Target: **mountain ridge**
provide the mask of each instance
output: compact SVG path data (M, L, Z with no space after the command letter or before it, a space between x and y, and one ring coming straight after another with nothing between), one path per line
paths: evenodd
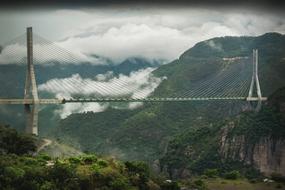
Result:
M77 137L75 131L83 129L72 126L72 130L68 131L70 123L67 121L75 119L72 115L68 118L57 128L60 132L58 134L62 135L62 140L66 137L80 139L78 140L88 142L88 145L81 147L86 151L96 151L103 154L110 154L117 152L115 156L119 156L120 159L143 159L151 162L158 159L164 154L169 142L177 135L183 133L189 129L196 129L204 126L210 126L219 121L231 116L237 115L242 110L248 106L246 102L230 102L226 103L204 102L186 102L184 103L175 103L147 104L137 110L130 116L123 116L117 124L114 124L117 132L108 132L108 127L101 124L96 124L96 120L92 120L89 124L85 126L89 131L89 137ZM223 57L240 56L244 51L240 49L240 45L230 48L228 54L223 53L222 56L213 58L209 57L193 57L186 56L186 53L178 59L170 63L161 66L152 73L158 77L166 76L168 80L163 80L152 95L162 95L166 96L186 86L190 86L202 80L208 76L210 80L214 73L219 72L227 61L222 59ZM285 55L285 35L269 34L256 37L251 37L255 43L260 45L260 79L263 92L265 96L269 95L279 88L285 86L284 78L285 66L285 60L281 60ZM92 147L92 132L96 137L96 131L101 131L105 133L106 142L102 141L99 147L96 141L95 143L98 148L84 149L87 147ZM247 46L247 56L251 56L252 50L252 42L247 40L240 40L240 44ZM237 39L242 39L245 37L233 37L235 42L229 42L230 38L217 38L215 39L224 39L220 42L224 48L224 43L228 44L235 44ZM100 117L104 118L114 119L115 116L109 117L108 113L100 113ZM85 114L76 115L77 120L84 117ZM88 113L90 118L96 118L96 114ZM274 44L274 49L282 49L276 52L271 49ZM239 60L234 60L233 63L238 63ZM207 46L206 53L210 54ZM152 135L156 133L156 138ZM261 40L265 40L263 44Z

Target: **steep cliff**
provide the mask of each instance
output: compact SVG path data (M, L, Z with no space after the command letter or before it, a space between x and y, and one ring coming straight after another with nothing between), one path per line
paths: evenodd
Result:
M229 171L237 170L245 176L249 178L254 178L258 176L260 172L268 176L272 174L280 174L285 176L285 111L285 88L276 91L258 113L249 111L246 111L233 117L194 129L190 129L186 132L175 137L168 145L166 153L160 160L161 170L169 174L173 178L186 178L190 175L203 174L209 169L217 169L220 176L224 176Z
M264 137L260 139L258 143L247 145L244 134L240 136L237 136L232 138L228 138L225 136L222 137L221 146L220 152L223 157L224 158L243 161L248 164L252 165L258 169L266 175L270 175L273 173L278 173L285 176L285 138L279 139L275 139L271 137Z
M252 165L266 175L270 175L273 173L278 173L285 176L285 125L284 121L285 115L285 88L279 90L270 97L267 104L260 113L245 113L240 116L234 121L230 122L221 130L220 147L219 151L223 159L229 159L243 161L244 163Z

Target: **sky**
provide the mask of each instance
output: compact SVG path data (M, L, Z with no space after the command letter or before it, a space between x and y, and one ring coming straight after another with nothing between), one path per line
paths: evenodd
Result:
M178 58L183 52L190 48L196 43L200 41L215 37L224 36L234 36L249 35L254 36L263 34L267 32L274 32L285 33L285 26L284 13L270 9L255 9L251 7L217 7L169 6L165 7L153 6L135 6L109 7L84 7L33 9L13 10L9 9L0 11L0 45L25 32L27 26L32 26L35 33L46 39L54 42L59 46L85 56L97 55L109 58L115 62L120 62L129 57L143 57L151 59L162 59L168 61Z
M162 60L169 62L177 58L185 51L201 41L215 37L228 36L257 36L269 32L277 32L285 34L285 13L276 1L256 0L230 1L218 0L198 1L205 2L196 5L194 0L188 3L178 0L178 5L166 4L160 0L154 5L128 3L120 6L113 4L105 4L98 0L100 7L88 1L80 1L84 4L64 4L46 7L25 7L16 9L7 3L7 8L0 8L0 45L20 35L25 33L26 27L33 27L34 33L73 53L77 59L84 60L88 59L98 64L92 55L96 55L110 59L115 63L119 63L130 57L142 57L148 59ZM98 80L97 76L93 79L83 79L78 73L63 79L53 79L39 85L39 91L51 91L58 96L62 95L62 89L55 88L57 82L63 84L67 81L77 80L79 86L83 88L81 92L87 93L96 93L93 87L97 85L106 85L111 86L118 80L123 80L125 84L132 85L134 89L141 89L142 94L133 94L134 98L139 95L144 97L151 93L164 78L154 78L151 74L152 69L148 68L132 73L128 76L121 75L118 79L113 76L107 82ZM67 104L55 111L62 119L73 113L89 111L100 112L106 109L108 105L92 104ZM17 56L10 56L9 51L25 56L25 46L14 45L5 47L0 55L0 65L13 60ZM35 58L39 57L44 61L49 61L49 54L53 54L53 59L66 59L60 55L55 56L54 52L47 53L49 46L35 46L35 51L44 52L44 54L35 52ZM66 90L64 96L72 96L72 92ZM137 107L137 104L129 104L130 109ZM120 88L120 93L124 93L124 88ZM141 75L145 79L139 79Z

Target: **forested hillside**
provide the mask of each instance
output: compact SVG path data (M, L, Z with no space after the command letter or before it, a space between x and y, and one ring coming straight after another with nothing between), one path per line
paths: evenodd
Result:
M144 106L138 109L129 111L123 110L108 110L99 114L95 113L77 114L71 116L61 121L60 125L54 134L59 139L79 147L84 151L94 151L108 155L113 155L121 159L142 159L152 162L162 157L167 150L169 141L178 135L187 133L190 130L207 128L216 130L210 126L215 126L226 118L234 116L238 114L243 110L248 110L248 103L235 101L233 102L199 102L144 104ZM269 33L256 37L229 37L215 38L205 41L199 43L185 52L176 60L168 64L161 66L153 72L156 76L161 77L166 76L168 80L164 80L153 93L153 96L167 96L167 95L200 82L207 78L209 81L215 73L221 71L229 62L225 58L248 57L252 56L252 48L259 48L260 72L259 71L261 87L264 96L268 96L281 87L285 86L284 74L285 70L285 36L277 33ZM234 59L229 64L234 64L240 61L240 59ZM228 89L221 89L225 92L237 86L233 86Z
M264 105L261 111L257 113L248 111L229 118L221 122L217 122L211 126L201 127L197 129L190 129L186 132L177 136L170 143L165 154L161 160L162 168L175 178L180 177L187 177L186 173L202 174L209 169L217 169L218 175L223 176L227 172L231 170L237 170L250 178L257 177L259 172L269 176L272 175L285 175L284 163L285 137L284 115L285 87L274 93L269 99L268 103Z
M174 179L205 175L226 178L236 178L240 176L252 179L259 179L264 175L283 180L284 170L284 162L282 154L284 147L284 97L285 75L285 36L277 33L269 33L256 37L227 37L210 39L199 43L182 54L178 59L155 70L153 74L158 77L166 77L150 96L165 96L166 97L174 92L199 84L204 80L214 80L215 74L220 72L231 64L239 64L246 57L251 56L252 48L259 48L260 71L259 75L263 96L270 96L269 100L259 113L252 112L248 102L241 101L213 102L186 102L146 103L134 109L130 109L118 103L114 108L108 108L104 112L96 113L90 112L71 115L64 119L56 118L52 115L54 107L45 108L41 113L44 121L44 127L50 127L49 138L60 143L70 145L83 152L88 153L95 152L100 155L111 156L126 161L142 160L147 162L155 171ZM132 181L132 172L127 169L127 164L123 165L125 173L113 161L96 156L91 165L85 162L85 157L54 160L50 158L29 157L35 165L46 172L53 171L43 167L49 161L66 169L77 173L69 176L82 188L81 173L84 169L84 178L98 169L93 170L99 159L105 160L109 166L99 167L99 171L104 173L102 187L115 185L123 185L123 188L138 187L137 181ZM1 150L5 155L2 163L6 167L13 164L21 169L20 176L26 172L25 168L26 162L22 163L22 157L16 157L12 163L11 155L5 150ZM56 188L58 184L54 184L54 178L40 174L35 174L42 176L43 181L48 181L49 185ZM116 173L114 178L108 178L112 181L105 180L105 174L109 176L108 170ZM164 184L160 181L156 181L148 178L148 181L157 187ZM221 90L225 93L240 86L232 86ZM124 63L122 68L128 68L130 63ZM136 62L134 69L139 68L137 60L132 60ZM264 151L268 153L267 157L262 157ZM54 126L54 120L59 122L58 126ZM13 121L14 115L7 113ZM111 180L120 179L120 183ZM251 64L250 59L244 64ZM90 181L86 185L92 185Z
M179 189L177 182L166 182L164 178L152 176L150 170L146 164L142 162L121 162L111 158L104 158L93 155L83 155L75 157L53 159L47 155L42 154L38 156L35 152L37 139L24 135L18 133L13 129L6 126L0 126L0 143L1 147L0 158L0 187L4 190L16 189L53 190L81 190L102 189L118 190L141 189L148 189L152 190L161 189Z

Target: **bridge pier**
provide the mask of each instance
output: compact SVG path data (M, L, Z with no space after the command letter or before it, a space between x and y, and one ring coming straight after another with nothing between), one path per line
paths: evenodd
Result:
M26 105L24 105L26 117L26 130L25 128L26 133L31 134L38 135L38 109L37 105L24 104Z
M252 78L250 86L249 93L247 99L247 101L251 102L254 99L253 94L254 87L256 88L257 100L257 104L255 108L255 111L259 111L260 110L262 105L262 101L264 98L262 95L259 81L258 72L258 51L257 49L253 49L253 69Z
M25 111L26 117L26 132L31 134L38 135L38 110L37 105L39 101L38 92L35 77L35 72L33 62L33 38L32 27L28 27L27 30L27 66L26 77L24 95L24 100L30 99L34 100L30 103L28 103L24 104Z

